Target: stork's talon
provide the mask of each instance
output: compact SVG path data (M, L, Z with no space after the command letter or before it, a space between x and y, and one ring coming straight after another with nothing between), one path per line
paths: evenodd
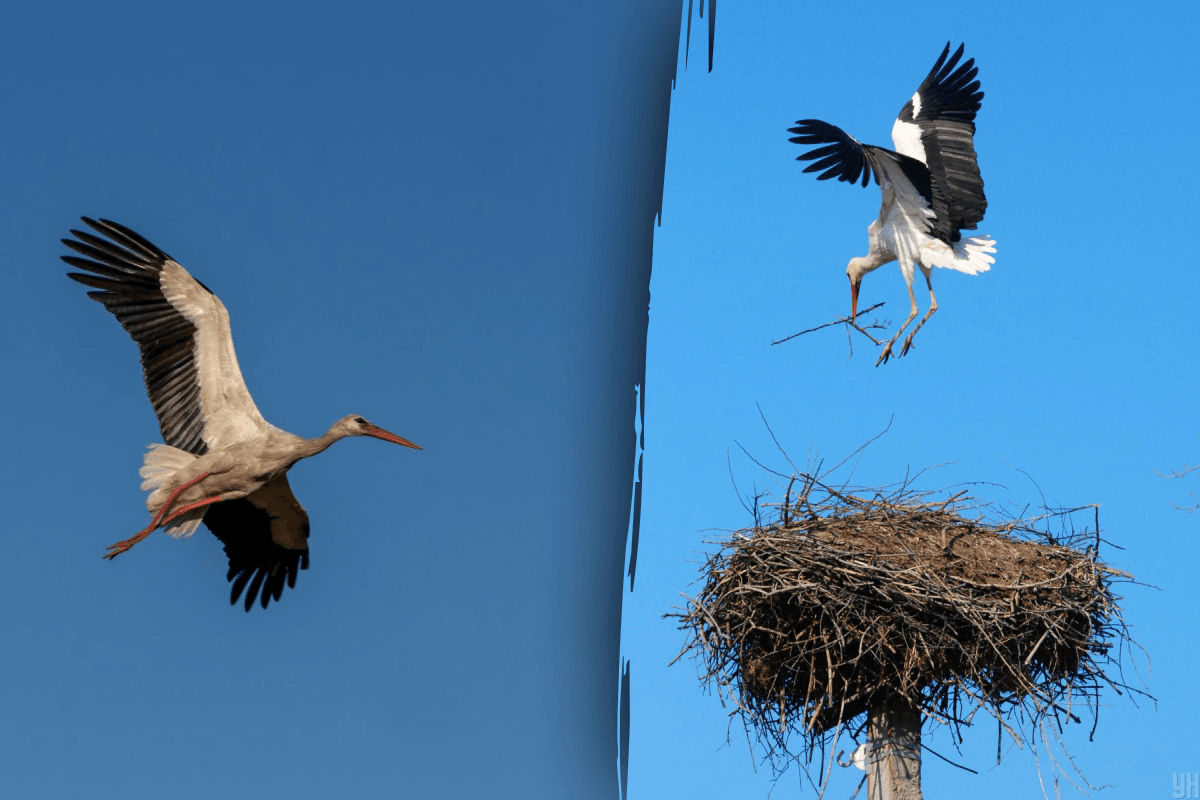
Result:
M900 357L905 356L912 347L913 338L912 334L906 338L906 340L901 350Z
M103 559L110 560L120 554L126 552L149 536L158 526L158 521L156 517L153 527L144 530L133 536L128 539L120 541L110 545L106 548L109 552L103 555Z
M889 358L893 357L892 350L893 342L889 342L884 348L877 361L877 367L887 362Z
M110 560L132 548L133 544L123 541L111 545L107 548L110 552L105 553L102 557L107 560Z
M869 332L855 322L853 318L846 320L853 328L863 334L877 346L884 344L869 333Z

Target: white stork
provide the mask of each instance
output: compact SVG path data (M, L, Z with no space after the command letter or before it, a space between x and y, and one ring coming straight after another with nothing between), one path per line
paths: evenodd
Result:
M231 605L245 589L245 607L248 612L259 595L263 609L281 596L285 582L293 588L298 571L308 568L309 517L290 489L286 473L298 460L321 452L347 436L370 436L419 450L419 446L353 415L340 419L322 436L307 440L273 426L262 417L244 383L235 354L228 312L218 297L157 246L120 224L83 217L83 222L106 238L71 229L77 240L63 239L62 243L85 258L65 254L61 259L87 273L68 273L69 277L96 290L88 293L113 313L140 348L145 384L166 444L150 445L140 472L152 521L135 536L109 546L106 560L126 551L161 527L173 537L190 537L202 520L223 544L229 563L227 578L231 583Z
M911 314L883 350L876 365L886 363L897 340L919 312L913 290L914 266L920 266L931 296L930 309L905 340L900 356L911 348L914 335L938 308L931 284L931 268L937 266L973 275L990 269L996 244L990 236L961 237L961 230L974 230L988 208L973 143L975 117L983 97L973 58L957 65L965 49L962 44L951 56L949 42L914 95L901 110L891 132L895 151L863 144L833 125L817 120L800 120L788 132L799 134L788 141L804 145L824 145L800 155L797 160L817 160L803 172L823 171L818 180L833 178L866 187L871 175L882 190L880 217L868 227L869 253L850 260L847 269L852 295L851 325L866 333L856 322L859 289L863 275L893 260L898 260L910 295Z

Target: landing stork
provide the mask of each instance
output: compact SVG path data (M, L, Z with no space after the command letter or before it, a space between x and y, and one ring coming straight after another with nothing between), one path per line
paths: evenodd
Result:
M914 95L901 110L891 132L895 151L863 144L836 127L820 120L800 120L788 132L799 134L788 141L803 145L822 145L799 156L797 160L815 160L803 172L823 171L817 180L833 178L866 187L871 176L881 188L882 202L879 218L868 227L869 253L850 260L846 271L851 285L852 313L850 323L877 343L856 321L859 290L864 275L893 260L898 260L911 299L910 316L883 349L876 365L886 363L898 338L919 313L913 290L914 266L922 269L931 298L929 310L905 340L900 355L908 353L915 335L938 308L931 284L931 267L942 267L973 275L989 270L996 245L990 236L961 237L961 230L974 230L988 208L973 143L975 117L983 97L972 57L959 66L964 44L951 55L949 42Z
M87 272L68 274L70 278L99 291L88 292L114 315L139 346L146 387L166 443L150 445L140 472L152 522L138 534L109 546L106 560L125 552L159 528L174 537L190 537L202 521L225 546L233 605L244 590L247 612L259 597L263 608L280 599L285 583L294 588L297 572L309 568L309 519L290 489L286 473L297 461L323 451L347 436L370 436L410 448L422 448L355 415L340 418L324 435L308 440L274 427L262 417L244 383L235 354L228 313L219 298L159 248L121 224L82 217L84 223L103 237L75 229L62 243L83 257L63 255L64 262Z

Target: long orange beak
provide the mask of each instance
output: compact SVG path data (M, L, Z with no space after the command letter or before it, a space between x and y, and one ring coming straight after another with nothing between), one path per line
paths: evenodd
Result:
M852 308L852 315L851 320L852 322L856 321L857 315L857 307L861 278L857 281L851 280Z
M367 435L410 448L421 450L424 448L410 441L378 427L373 426L367 431Z

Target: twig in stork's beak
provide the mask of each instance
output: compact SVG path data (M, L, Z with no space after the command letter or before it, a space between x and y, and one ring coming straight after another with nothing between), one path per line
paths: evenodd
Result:
M390 432L376 426L372 426L366 431L366 435L381 439L396 444L415 449L422 450L423 448L416 444L410 441Z
M852 323L852 319L844 316L835 319L834 321L801 331L779 340L772 341L771 345L778 345L805 334L814 332L832 326L845 323ZM868 308L864 309L863 314L870 312L885 305L885 302L880 302ZM887 326L876 323L872 323L868 328L877 328L882 329ZM864 329L855 324L854 327L865 333ZM875 344L881 344L877 340ZM868 334L868 338L873 338Z
M865 335L878 346L883 343L870 334L857 323L857 306L861 281L861 277L856 280L851 277L852 315L847 321L849 324L861 333Z

